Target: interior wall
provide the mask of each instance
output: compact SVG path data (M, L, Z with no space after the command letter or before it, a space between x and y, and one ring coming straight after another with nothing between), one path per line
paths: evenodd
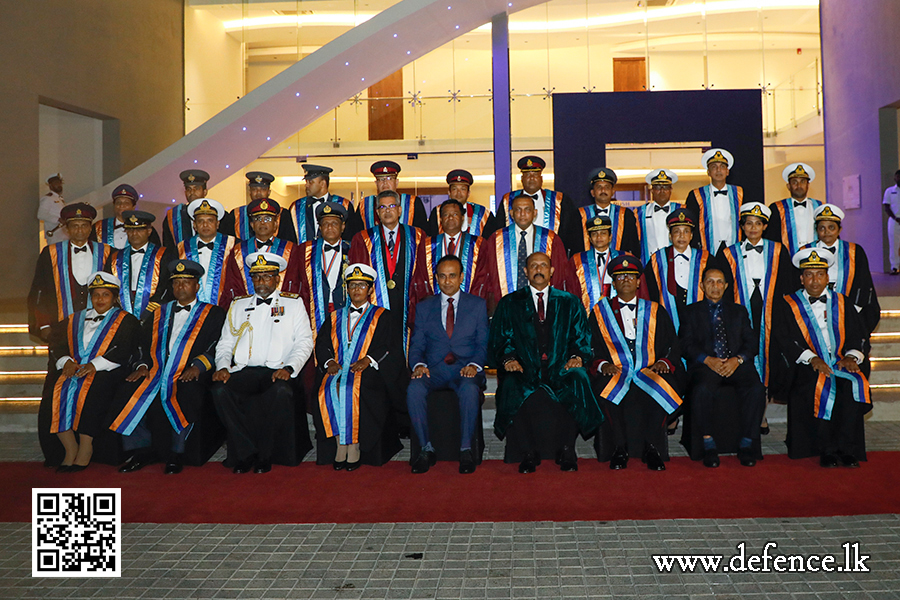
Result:
M898 165L884 165L881 159L879 132L879 110L900 101L900 79L896 75L900 70L900 39L896 34L896 2L892 0L869 0L865 2L850 0L822 0L820 4L824 95L825 99L825 150L828 194L832 203L842 205L842 186L844 177L860 175L861 208L848 210L843 225L842 238L863 245L875 271L880 264L888 268L885 251L886 227L881 206L884 189L893 183L893 174Z
M58 172L65 173L64 197L70 199L79 197L103 185L103 131L102 120L59 109L44 105L39 105L39 179L43 183L50 174Z
M182 137L184 129L183 90L183 0L144 0L138 3L115 0L87 0L80 2L45 0L41 2L3 2L3 33L0 37L0 136L0 178L4 183L4 194L0 195L0 210L4 216L4 235L0 236L0 255L16 258L0 266L4 284L0 289L0 301L16 302L26 297L39 251L39 224L35 217L40 196L45 193L39 155L39 110L41 103L99 118L119 120L120 139L119 173L103 173L107 181L138 165Z

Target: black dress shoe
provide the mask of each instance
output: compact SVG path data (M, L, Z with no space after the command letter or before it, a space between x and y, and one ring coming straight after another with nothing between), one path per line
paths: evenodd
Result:
M420 450L420 451L416 458L411 465L411 472L414 474L422 474L428 472L429 468L435 464L436 464L436 456L433 451L425 450Z
M763 426L760 427L760 431L761 435L768 435L770 432L770 428L767 423L767 425Z
M666 468L663 460L657 449L652 445L650 445L645 453L644 460L649 470L660 471L664 471Z
M263 473L267 473L271 471L272 465L271 460L258 460L254 466L254 473L262 474Z
M166 464L163 472L167 475L173 474L177 474L181 473L183 469L183 465L179 462L170 462Z
M860 466L859 463L855 457L851 455L843 453L839 453L839 461L842 466L852 468L857 468Z
M85 471L83 470L87 469L88 465L78 465L74 464L69 466L67 471L65 472L71 473Z
M236 463L233 469L233 473L238 474L242 474L249 473L253 468L254 462L253 458L245 461L240 461Z
M628 459L629 457L625 449L621 447L617 447L612 457L611 456L609 467L613 470L619 470L627 468Z
M352 463L348 461L346 462L345 463L345 470L349 472L357 470L361 465L361 460L357 460L357 461Z
M679 419L677 417L676 420L671 424L667 427L667 435L671 436L675 434L679 423Z
M704 449L703 463L705 467L712 468L716 468L720 466L720 461L717 450L716 448Z
M128 473L140 470L152 462L147 456L132 455L118 470L119 473Z
M70 468L73 465L60 465L56 467L56 472L59 473L63 473L68 472Z
M536 472L536 467L538 463L537 455L533 452L526 452L520 464L518 469L521 474L527 474Z
M346 467L347 463L346 459L342 461L336 461L338 460L333 461L333 468L335 471L339 471L344 469Z
M472 449L460 450L459 465L459 474L473 474L476 468L476 463Z
M558 452L556 461L559 466L561 471L566 472L578 471L577 456L575 450L573 447L566 445Z
M756 459L751 448L743 448L743 449L739 449L737 454L741 465L747 467L752 467L756 465Z
M820 466L827 468L833 468L838 466L838 461L836 457L832 454L826 454L821 454L820 461Z

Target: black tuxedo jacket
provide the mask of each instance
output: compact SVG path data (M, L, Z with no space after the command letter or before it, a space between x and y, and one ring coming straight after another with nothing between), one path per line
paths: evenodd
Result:
M696 365L699 357L705 355L715 357L714 333L710 313L710 303L704 300L686 306L680 311L681 325L679 335L682 354L687 361L689 368ZM751 327L747 309L741 305L726 301L723 297L722 303L723 317L726 329L727 343L731 356L742 356L745 362L751 361L758 352L758 338Z

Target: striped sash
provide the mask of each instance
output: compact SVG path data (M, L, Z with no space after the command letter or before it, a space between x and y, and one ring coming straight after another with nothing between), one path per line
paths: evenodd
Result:
M516 225L510 225L499 231L495 239L496 262L501 294L503 296L516 290L515 286L517 285L519 269L524 269L525 265L518 265ZM542 227L534 225L534 241L531 252L543 252L549 255L551 250L550 231Z
M623 212L629 209L610 203L608 212L612 227L611 232L610 246L617 250L621 250L621 246L624 235L625 216ZM585 250L589 250L591 247L589 234L587 231L587 221L598 215L596 203L579 208L579 214L581 219Z
M601 270L597 263L597 253L594 249L576 254L572 257L581 288L581 301L588 311L604 297L602 288L605 272L605 268ZM608 250L609 256L607 263L621 253L611 248ZM616 297L615 288L610 287L610 297Z
M703 249L711 253L717 252L718 248L715 247L715 238L714 223L711 205L711 184L692 191L697 201L699 210L698 221L701 245ZM729 205L734 231L729 232L729 236L725 241L726 247L734 244L738 241L739 207L742 202L743 191L736 186L728 184L726 187L728 194Z
M254 237L247 241L242 241L239 245L235 244L234 254L237 261L242 268L247 294L251 295L255 293L251 278L250 269L245 260L247 256L257 251L256 247L256 238ZM284 258L286 262L290 263L290 256L295 244L285 240L277 238L272 238L272 243L268 252L275 254ZM288 282L288 278L283 276L280 290L285 292Z
M165 221L173 235L175 245L184 241L189 237L193 235L193 227L187 212L187 204L181 204L170 209L166 215ZM184 233L186 229L192 233L189 234Z
M116 248L115 243L115 217L111 217L95 223L94 227L96 236L98 241L111 247Z
M214 246L211 252L209 266L200 281L200 287L197 297L201 302L218 304L224 289L222 285L224 279L223 268L227 256L234 252L235 238L218 232L214 240ZM200 263L198 245L200 236L194 236L178 246L180 258L192 260Z
M374 299L373 303L392 311L387 284L390 279L385 256L387 246L382 236L382 227L378 226L361 233L369 259L369 263L377 274L373 292ZM405 266L403 292L403 306L392 308L396 314L402 311L403 319L403 348L408 350L408 330L407 323L409 308L409 292L415 265L415 255L419 237L417 229L411 226L400 224L397 229L403 240L403 251L405 259Z
M789 198L775 203L770 207L779 213L781 224L781 238L783 242L787 239L787 244L792 257L803 245L798 238L798 233L796 217L793 207L793 199ZM808 198L807 200L810 204L810 208L814 210L823 204L822 202L814 199Z
M674 247L670 246L659 250L652 255L650 264L660 295L660 302L672 318L673 323L677 332L680 326L680 320L678 312L678 304L675 296L671 294L668 288L669 269L668 254L670 247L674 253ZM685 305L692 304L703 299L704 295L700 284L702 275L710 257L710 253L700 250L692 249L689 267L690 271Z
M57 317L60 322L75 312L71 283L70 241L62 241L48 247L49 256L51 261L54 284L57 291ZM111 250L110 246L97 242L88 242L92 253L92 272L102 271ZM87 307L91 307L90 295L88 296Z
M117 251L111 266L112 274L117 276L122 284L120 299L123 309L139 319L150 304L150 299L160 284L159 280L161 263L164 257L165 249L148 242L142 260L134 300L131 297L132 266L131 259L133 249L130 244L123 249Z
M463 269L460 288L464 292L469 292L475 274L480 246L480 239L474 234L461 232L459 239L460 246L459 255ZM438 286L436 273L438 261L444 256L445 241L446 237L443 233L428 239L425 248L426 267L428 276L428 282L434 294L439 294L440 290Z
M543 218L541 223L535 223L535 225L558 232L560 224L560 217L563 195L562 193L547 189L542 189L540 192L544 200L543 213ZM524 194L524 190L518 190L505 195L502 201L506 214L507 226L513 225L511 210L514 200Z
M328 306L332 299L324 296L326 279L324 271L324 249L325 239L317 238L314 242L308 243L304 246L305 255L303 259L305 267L307 280L311 284L309 289L311 326L314 339L328 316ZM342 274L348 263L348 254L345 249L342 253L343 263L335 264L332 268L340 269L338 279L341 285L346 285ZM344 295L346 299L346 289Z

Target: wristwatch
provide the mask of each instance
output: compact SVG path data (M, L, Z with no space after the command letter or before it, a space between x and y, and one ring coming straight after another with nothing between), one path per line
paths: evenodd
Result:
M294 372L294 370L292 366L288 365L286 366L285 366L282 368L290 374L288 375L292 375Z
M744 363L744 359L739 355L736 357L739 363L739 365L742 365Z

